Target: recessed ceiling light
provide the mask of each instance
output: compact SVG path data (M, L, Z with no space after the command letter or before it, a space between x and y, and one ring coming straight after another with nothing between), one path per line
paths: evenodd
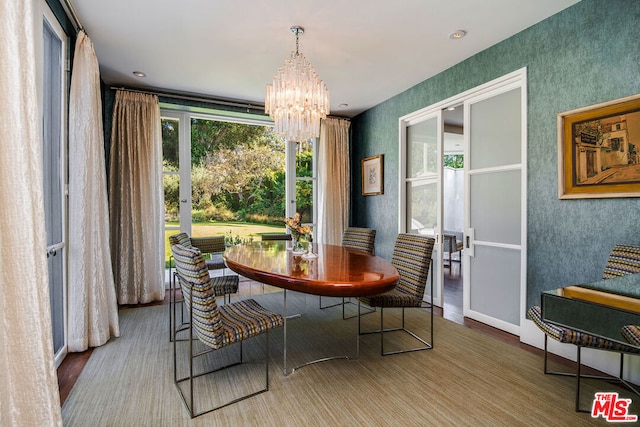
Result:
M341 103L343 104L339 104L338 107L343 108L345 108L349 106L349 104L345 103Z
M460 39L466 36L466 31L464 30L457 30L448 35L450 39Z
M449 111L453 111L457 108L454 106L450 106L452 107L448 107L447 110Z
M144 72L138 71L134 71L133 74L134 76L139 77L146 77L146 74Z

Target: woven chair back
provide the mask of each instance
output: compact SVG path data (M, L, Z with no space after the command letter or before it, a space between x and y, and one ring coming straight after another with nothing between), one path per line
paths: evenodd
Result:
M217 304L214 290L205 261L200 251L195 248L188 248L178 244L171 247L175 263L179 281L187 309L191 311L192 317L192 327L199 339L213 348L221 348L223 343L223 336L222 319Z
M188 248L192 246L190 237L189 237L187 233L181 232L181 233L169 236L169 240L170 246L172 246L178 244Z
M626 275L640 273L640 246L621 244L617 244L611 252L603 273L603 279L607 279L625 276Z
M396 240L392 256L392 263L398 271L400 277L396 289L411 295L421 300L423 296L431 263L432 252L434 247L435 239L426 236L414 234L400 233Z
M367 228L350 227L344 230L342 241L342 246L353 249L360 250L373 254L374 254L374 249L376 230Z

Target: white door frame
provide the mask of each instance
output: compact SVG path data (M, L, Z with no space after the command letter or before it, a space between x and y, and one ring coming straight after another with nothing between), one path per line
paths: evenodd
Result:
M428 270L434 281L433 304L442 307L443 303L444 278L443 269L442 238L443 204L442 196L443 190L443 170L442 166L444 143L444 136L443 115L441 109L430 109L426 111L423 110L400 118L399 153L399 193L401 201L399 205L399 220L398 233L406 233L410 227L407 223L406 207L407 203L407 193L406 189L409 182L419 181L437 185L436 198L436 204L439 208L436 214L436 223L433 229L426 232L425 234L435 238L435 243L432 254L432 268ZM406 160L407 150L407 127L434 119L436 120L436 140L438 157L436 167L436 174L426 180L413 178L407 178L407 164ZM423 298L430 303L426 289ZM427 280L432 280L429 276Z
M69 86L68 82L69 66L67 55L68 37L52 11L45 0L39 2L41 13L37 14L41 19L36 27L36 46L37 54L42 60L37 62L39 100L41 114L44 114L44 85L44 67L49 65L44 63L44 32L43 28L45 21L61 41L61 57L59 58L61 66L59 84L62 91L60 95L60 132L58 136L60 140L60 161L59 178L62 191L61 212L61 241L47 247L47 256L53 256L62 257L62 314L63 344L54 354L56 368L60 366L68 351L68 303L67 299L68 291L67 287L68 263L67 238L68 228L68 191L67 170L68 156L67 115L68 101L67 97ZM52 314L52 328L58 327L54 323Z
M192 209L191 208L192 201L191 188L191 140L190 115L185 112L161 109L161 118L173 119L179 121L178 139L179 171L178 169L179 181L179 209L180 223L179 227L165 226L165 230L174 230L186 233L191 236Z
M299 143L287 141L285 147L285 195L286 199L285 208L285 217L293 217L297 211L297 181L312 181L312 204L313 202L312 214L313 222L304 224L312 227L313 240L316 241L317 237L318 205L317 171L318 157L318 138L311 139L312 149L312 177L298 177L296 167L296 156Z
M404 154L406 154L405 147L406 142L404 136L405 122L434 113L448 107L462 104L467 100L496 90L511 85L522 88L521 109L522 131L521 140L522 146L521 191L521 256L520 289L520 325L526 316L527 238L527 132L527 92L526 87L527 77L526 66L520 69L451 97L400 118L399 123L399 139L400 143L399 160L399 219L398 229L401 231L406 229L406 194L404 189L406 174ZM509 324L493 325L519 336L519 328ZM465 249L463 253L463 262L467 266L469 262L466 239L465 235ZM468 145L468 130L465 128L465 155ZM442 272L442 258L440 254L439 260L440 270ZM468 294L468 290L464 289L463 293ZM468 114L465 108L465 115Z
M520 335L520 327L526 312L526 267L527 225L526 221L527 183L526 157L527 151L527 125L526 68L513 73L479 87L477 92L466 97L464 105L465 177L465 245L463 252L463 315L518 336ZM508 92L520 88L520 139L521 143L520 152L520 163L497 167L488 168L471 172L469 167L470 133L470 107L473 103L477 103ZM520 189L520 207L521 211L520 226L520 244L501 244L497 245L491 242L480 242L475 240L474 229L469 228L470 218L470 181L471 175L501 172L506 171L520 171L521 184ZM474 256L474 248L476 244L520 251L520 289L519 308L520 314L518 324L514 324L471 309L471 283L470 258Z

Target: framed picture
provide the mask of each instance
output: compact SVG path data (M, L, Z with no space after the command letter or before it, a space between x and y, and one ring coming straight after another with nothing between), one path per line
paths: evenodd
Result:
M632 197L640 197L640 94L629 97L558 114L558 193L560 199Z
M378 195L383 194L384 190L383 183L384 178L383 161L383 154L370 157L361 160L362 168L362 195L365 196Z

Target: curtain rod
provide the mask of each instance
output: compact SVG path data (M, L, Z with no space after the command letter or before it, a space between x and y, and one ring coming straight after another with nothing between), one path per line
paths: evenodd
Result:
M133 92L148 94L171 98L195 101L218 104L221 105L231 106L256 110L264 111L264 105L236 102L210 98L191 96L162 92L151 90L146 90L131 88L111 86L110 89L115 90L123 90ZM350 121L350 118L346 117L330 115L328 117L341 119Z
M183 95L161 92L150 90L133 89L122 87L117 87L111 86L111 89L116 90L122 90L155 95L164 97L187 100L218 104L223 105L264 111L264 106L255 104L221 100L213 98L209 98Z
M85 31L70 1L71 0L64 0L65 3L67 7L68 11L76 25L78 32L81 31Z

